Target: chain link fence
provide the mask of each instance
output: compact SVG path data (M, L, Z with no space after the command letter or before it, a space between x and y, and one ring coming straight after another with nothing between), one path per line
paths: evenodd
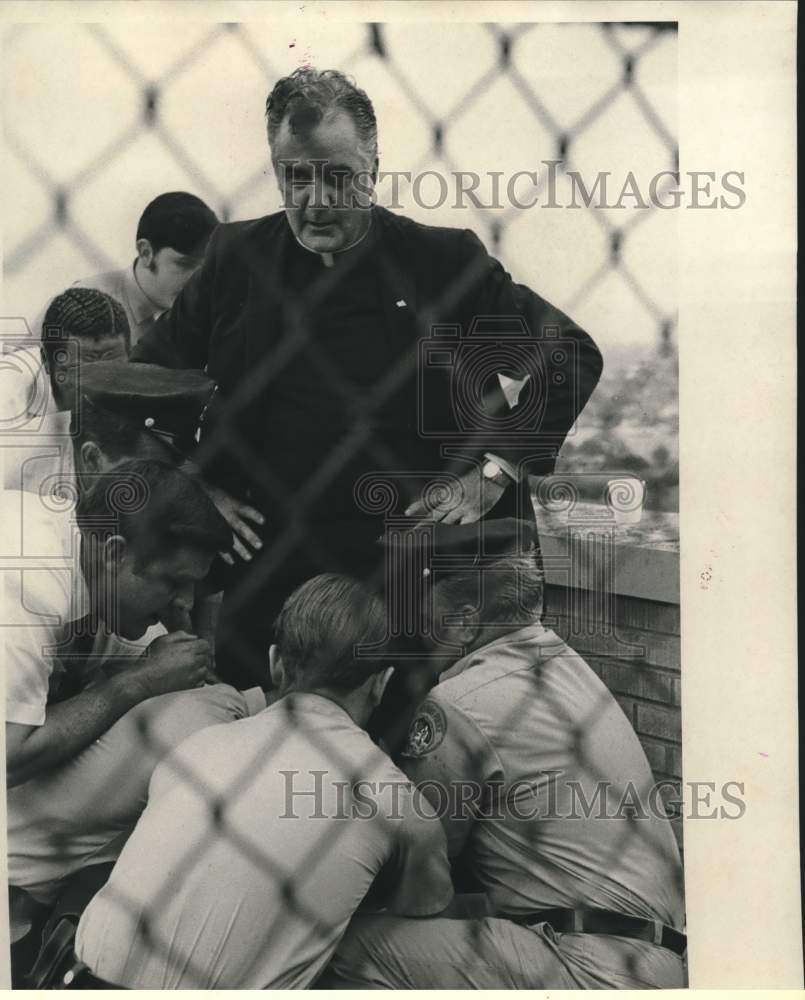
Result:
M129 256L137 213L149 199L164 190L187 188L208 201L224 221L262 215L280 205L267 166L262 109L270 83L302 62L349 71L374 100L379 121L381 169L443 174L473 171L487 180L555 161L558 197L567 205L574 171L592 180L601 171L647 179L679 168L675 129L675 24L634 24L458 25L450 28L451 57L442 56L444 27L371 24L302 31L254 24L186 25L166 42L164 25L18 25L4 39L6 85L5 130L10 178L19 207L6 201L4 315L32 317L46 297L88 272L121 266ZM380 184L379 200L426 224L472 227L515 277L567 311L598 343L610 370L562 452L559 470L637 474L648 482L648 503L673 507L676 451L675 293L675 215L652 208L523 209L446 203L426 208L433 191L403 185L396 194ZM210 985L210 964L192 952L176 957L177 942L166 932L181 884L199 885L205 873L230 867L243 886L262 885L278 914L269 928L254 928L259 952L245 948L242 967L227 981L259 986L266 953L281 944L283 918L304 924L319 958L344 929L326 920L319 879L334 857L348 865L354 822L322 823L318 837L290 835L268 845L248 836L253 797L277 795L301 738L351 789L377 767L374 756L357 760L288 701L278 703L284 720L258 748L215 773L197 736L175 754L158 706L136 714L142 761L136 764L116 725L104 739L109 753L92 808L105 809L105 791L128 778L142 784L130 798L135 815L114 814L115 835L96 857L119 850L142 807L153 761L163 759L154 811L183 816L189 845L166 844L169 877L148 896L148 860L129 893L116 882L106 890L107 905L127 915L133 949L181 967L181 985ZM399 372L369 395L365 417L296 491L276 477L235 428L276 377L276 354L257 365L215 432L201 440L201 457L213 463L223 456L281 510L286 528L229 591L230 606L250 607L293 553L313 572L331 570L336 561L305 528L312 512L336 479L356 461L405 468L372 437L372 419L398 388ZM553 750L572 772L609 785L604 801L621 811L630 787L600 766L601 726L611 724L610 695L603 687L581 715L569 711L543 669L534 671L534 695L562 737ZM633 803L594 849L598 879L627 864L653 864L652 883L682 898L681 870L675 841ZM315 376L350 407L356 389L322 352L313 358ZM634 983L643 973L639 950L617 952L617 976ZM501 725L509 732L535 722L519 699ZM306 349L309 333L302 323L284 345L284 358ZM53 853L65 856L72 832L54 818ZM528 849L549 856L554 848L537 824ZM11 792L11 809L38 795L24 784ZM308 304L327 293L324 280L305 290ZM387 844L393 844L399 829L382 814ZM308 985L304 972L298 979L271 985ZM592 985L606 973L593 971L582 983ZM130 876L143 863L128 853ZM66 771L51 777L56 784L73 780ZM473 924L481 954L483 923ZM246 715L241 702L223 712ZM288 296L289 314L302 305Z
M381 171L437 172L476 171L484 180L475 197L482 206L494 206L492 174L499 170L505 179L520 171L540 171L539 207L522 209L500 197L498 207L475 207L470 199L450 196L439 205L433 178L421 186L417 200L405 179L379 185L379 203L392 204L423 223L473 228L517 279L534 288L593 332L607 362L603 381L570 440L559 466L569 470L604 471L614 463L649 482L647 505L675 511L677 502L676 323L676 213L638 206L631 197L612 209L577 199L578 209L546 208L544 161L557 160L556 199L560 207L572 203L569 171L577 171L589 189L600 172L610 171L610 204L615 201L630 170L644 192L651 177L677 169L675 23L454 25L450 27L451 58L441 52L444 27L344 24L298 28L251 23L225 25L178 24L175 29L141 23L14 26L4 39L6 163L4 316L25 316L32 324L44 301L80 276L120 266L132 256L132 239L141 207L164 190L187 189L206 199L223 220L257 217L280 206L267 160L262 105L270 82L306 61L350 72L374 98L380 124ZM529 205L533 195L526 180L517 187L517 198Z

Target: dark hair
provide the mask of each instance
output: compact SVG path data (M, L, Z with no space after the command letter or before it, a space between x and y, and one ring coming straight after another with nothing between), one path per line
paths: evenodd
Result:
M190 547L212 554L229 548L233 542L231 530L200 484L194 479L167 463L153 460L137 460L124 463L98 478L79 498L76 509L76 520L83 534L103 538L119 533L135 550L141 564L177 548Z
M42 349L52 379L56 353L60 348L64 349L66 340L77 338L97 341L109 336L119 335L123 337L127 353L130 347L130 327L124 308L118 301L107 294L96 289L77 287L70 287L53 299L45 312L41 332Z
M542 607L544 576L533 551L517 554L505 555L478 569L457 572L438 580L436 584L440 599L444 604L457 611L463 606L468 604L480 610L482 624L488 625L505 624L524 626L531 623Z
M372 676L390 665L382 650L363 657L356 656L357 646L380 646L387 634L385 605L376 592L357 580L337 574L321 574L304 583L288 597L275 623L275 638L290 683L297 690L325 689L345 694L358 688Z
M180 253L200 255L218 222L217 216L200 198L185 192L169 192L158 196L147 205L140 218L135 239L148 239L155 254L167 246Z
M70 432L78 448L87 441L93 441L108 458L115 460L125 457L133 459L140 454L145 440L149 437L156 441L155 437L144 430L141 424L97 405L86 396L82 396L80 402L80 413L74 410L71 415ZM166 445L164 449L166 454L165 461L172 464L170 450Z
M266 111L268 142L272 145L282 122L288 116L292 132L305 131L315 126L330 108L339 108L345 111L352 117L363 145L375 156L377 152L377 123L371 99L345 75L337 70L320 71L313 68L304 67L296 70L292 74L277 81L266 101Z
M74 409L71 415L70 432L79 448L85 441L94 441L109 458L117 459L124 455L136 455L141 437L145 432L133 423L95 405L84 396L81 400L80 416Z

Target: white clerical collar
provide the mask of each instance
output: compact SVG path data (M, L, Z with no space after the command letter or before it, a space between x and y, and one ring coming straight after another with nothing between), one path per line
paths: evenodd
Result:
M370 211L369 224L364 233L354 242L347 247L342 248L334 253L322 253L314 250L302 242L298 235L294 231L294 236L298 244L308 252L318 256L322 261L326 268L332 268L335 264L335 256L348 252L358 246L365 240L372 228L372 223L373 215Z

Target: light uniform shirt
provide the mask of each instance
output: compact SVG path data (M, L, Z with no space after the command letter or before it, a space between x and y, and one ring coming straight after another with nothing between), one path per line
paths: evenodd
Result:
M8 856L8 884L23 889L40 902L51 903L57 896L65 878L86 866L115 861L146 804L149 780L158 761L187 736L212 725L233 721L266 707L260 688L242 693L222 683L158 696L139 703L71 760L7 791Z
M2 388L0 403L3 423L0 427L5 433L27 424L30 420L55 409L49 377L42 364L40 343L30 338L29 344L21 344L14 350L1 355L0 384Z
M58 656L70 634L70 624L85 616L89 609L87 588L79 565L80 537L75 520L73 503L57 496L40 496L22 491L6 491L0 497L0 571L2 575L3 615L0 639L4 668L6 721L31 726L44 725L49 692L63 669ZM159 625L149 629L141 639L131 642L112 634L94 636L89 663L84 672L88 681L92 666L114 657L139 656L146 645L165 630Z
M446 822L451 857L465 847L470 868L485 888L496 911L515 916L550 908L601 908L682 927L683 911L680 855L669 821L659 814L660 800L650 809L653 778L646 756L626 716L593 670L554 633L535 624L501 638L471 653L442 675L412 721L400 765L414 782L435 781L468 803ZM642 803L641 817L630 823L628 812L639 796ZM581 796L593 806L587 815ZM597 804L596 793L604 794L604 805Z
M76 935L76 954L100 978L132 989L307 988L327 963L348 922L380 871L391 876L394 886L388 907L419 917L441 911L451 899L444 834L427 802L339 705L313 693L285 697L256 716L192 736L158 766L152 778L147 807L122 853L108 882L85 911ZM348 788L359 778L376 785L364 785L351 796Z
M90 288L102 291L118 301L123 306L129 321L132 348L148 332L152 329L157 319L165 310L154 303L141 289L135 277L134 264L124 269L102 273L73 282L74 286Z
M72 485L74 479L73 441L70 432L70 411L58 411L53 397L49 377L41 362L39 343L2 356L0 372L0 470L4 489L52 493L62 481Z

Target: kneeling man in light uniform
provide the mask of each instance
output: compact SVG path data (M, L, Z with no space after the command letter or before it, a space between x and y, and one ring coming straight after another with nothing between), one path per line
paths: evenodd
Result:
M469 871L486 895L489 915L478 919L410 921L393 915L355 918L332 963L332 986L395 989L544 989L680 987L685 986L682 876L679 851L644 752L626 716L593 670L554 633L542 626L542 576L530 550L534 527L525 522L506 519L464 526L431 525L421 532L431 560L423 578L425 644L430 648L440 678L414 716L400 766L430 799L444 822L451 859Z
M453 897L443 829L428 802L370 739L364 728L393 670L382 651L386 622L384 603L361 583L329 573L305 582L287 600L276 623L277 645L270 648L272 679L283 696L256 716L194 734L160 763L151 780L148 804L107 883L85 911L76 934L76 955L95 979L132 989L253 989L308 988L326 966L351 917L361 904L408 917L425 917L445 910Z

